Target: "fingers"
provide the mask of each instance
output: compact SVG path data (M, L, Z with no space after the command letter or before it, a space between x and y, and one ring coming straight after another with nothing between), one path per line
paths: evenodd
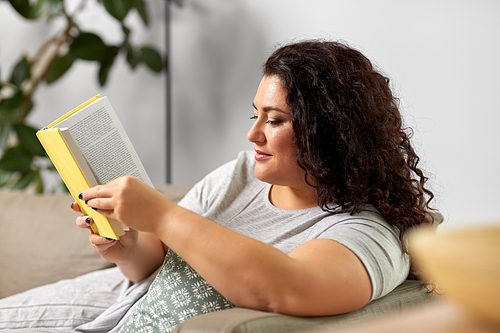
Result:
M90 202L94 203L96 199L103 200L101 201L105 203L110 203L105 199L110 199L117 195L123 194L123 192L133 192L135 187L136 189L139 184L139 186L144 183L132 176L124 176L115 179L109 182L105 185L98 185L88 189L84 191L79 195L79 199L83 200L93 207ZM103 209L108 209L110 206L99 207Z
M115 240L102 237L95 234L91 231L89 236L89 240L92 245L98 254L104 257L108 254L112 247L117 244L117 241Z
M90 199L85 201L85 204L89 207L95 210L99 210L100 213L102 213L101 210L113 210L114 205L113 204L113 199L109 198L93 198L95 199Z
M98 235L94 233L90 227L94 223L91 217L87 216L81 216L76 219L76 223L78 227L85 228L90 230L89 240L92 245L101 252L105 250L110 246L114 244L115 240L103 237Z
M81 228L90 228L90 227L93 223L93 221L91 217L89 216L80 216L76 218L76 225Z
M73 202L71 205L71 209L76 212L82 213L82 212L79 205L77 204L79 203Z
M89 236L89 240L92 245L97 249L100 251L106 250L108 248L116 242L116 240L108 238L102 237L92 232Z
M94 198L107 198L111 197L113 193L113 189L109 186L105 185L98 185L93 187L86 190L79 195L79 199L87 201Z
M86 205L91 208L95 210L100 210L99 212L104 215L108 215L104 211L111 211L114 207L112 198L113 190L109 186L103 185L98 185L87 190L83 192L79 195L79 200L84 200Z

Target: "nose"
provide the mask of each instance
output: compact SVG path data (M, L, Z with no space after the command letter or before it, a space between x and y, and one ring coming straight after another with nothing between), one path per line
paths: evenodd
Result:
M258 119L252 126L250 130L249 130L247 134L247 138L250 142L255 143L262 143L266 141L266 139L265 134L259 121Z

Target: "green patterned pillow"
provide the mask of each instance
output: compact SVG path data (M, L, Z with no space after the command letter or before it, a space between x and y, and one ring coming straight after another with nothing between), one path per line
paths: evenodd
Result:
M153 282L148 292L141 301L127 324L121 329L119 333L162 332L169 332L178 324L192 317L206 313L231 308L235 306L218 292L195 271L192 267L173 251L169 250L165 258L162 268Z

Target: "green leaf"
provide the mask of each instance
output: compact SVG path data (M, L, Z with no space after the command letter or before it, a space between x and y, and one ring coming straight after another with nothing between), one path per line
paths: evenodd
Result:
M39 0L35 1L31 9L31 15L36 17L40 17L42 16L49 19L57 17L62 14L64 0Z
M27 171L22 173L21 176L12 187L12 189L17 189L21 190L26 189L34 180L35 182L36 175L34 170L29 170Z
M135 49L129 44L127 43L126 47L127 51L126 59L132 69L136 69L134 68L139 64L141 60L140 55L140 51L139 51Z
M141 59L149 68L158 73L162 71L163 69L163 63L162 59L160 55L155 49L148 47L142 47L141 50Z
M35 185L35 192L38 194L42 194L44 191L44 185L39 168L35 170L35 177L34 181Z
M99 83L101 87L105 85L107 81L108 75L111 68L112 64L108 63L101 63L100 69L99 70L98 77Z
M0 113L2 114L2 118L8 119L13 123L17 123L21 121L21 118L27 116L32 109L34 104L32 100L26 100L26 96L20 88L14 95L9 98L1 99L0 102Z
M102 0L103 5L110 15L111 15L121 22L123 21L132 7L132 0Z
M12 127L10 122L6 119L4 121L3 119L0 129L0 151L2 151L6 148L10 134L12 130Z
M37 17L33 17L32 13L32 9L29 0L9 0L9 1L12 6L19 14L28 19L33 19Z
M96 61L103 61L103 55L105 54L107 47L104 43L100 37L92 33L86 33L82 32L74 39L70 46L69 54L75 57L83 60Z
M11 120L18 120L16 119L19 114L24 97L23 91L19 90L14 94L14 95L9 98L2 99L0 102L0 112L4 113L9 115Z
M124 32L125 36L125 41L124 43L128 42L128 39L131 32L130 28L129 28L123 24L122 25L122 31Z
M28 103L25 107L25 115L28 116L33 108L34 104L32 100L31 99L27 101ZM21 111L22 113L22 110Z
M16 87L20 88L23 82L31 77L30 73L30 69L28 61L26 57L22 57L22 59L18 62L14 68L13 73L12 71L11 81Z
M25 172L29 170L33 156L20 147L12 147L8 149L0 160L0 169L7 171L14 171Z
M45 78L47 83L50 84L54 82L64 75L72 65L75 59L75 57L71 54L67 54L65 55L60 57L56 60L47 74L46 78Z
M102 62L101 60L101 66L99 72L99 82L101 86L104 86L107 80L108 75L111 68L118 53L119 49L120 48L116 47L112 46L113 47L108 47L104 55L104 58Z
M146 26L149 26L149 20L145 4L146 3L142 0L133 0L133 7L137 10L143 21Z
M14 173L13 172L0 170L0 187L4 187L8 185L13 177Z
M47 156L45 151L36 136L37 129L23 124L15 124L14 127L17 133L18 139L21 147L23 147L32 154L38 156Z

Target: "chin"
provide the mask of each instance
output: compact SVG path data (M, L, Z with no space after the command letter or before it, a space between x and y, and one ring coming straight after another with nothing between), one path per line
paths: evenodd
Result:
M263 170L259 170L258 166L256 166L254 171L256 178L263 182L273 184L272 179L274 178L269 175L269 174L270 173Z
M263 182L268 182L266 178L267 177L265 177L259 173L257 172L255 172L255 175L257 179Z

